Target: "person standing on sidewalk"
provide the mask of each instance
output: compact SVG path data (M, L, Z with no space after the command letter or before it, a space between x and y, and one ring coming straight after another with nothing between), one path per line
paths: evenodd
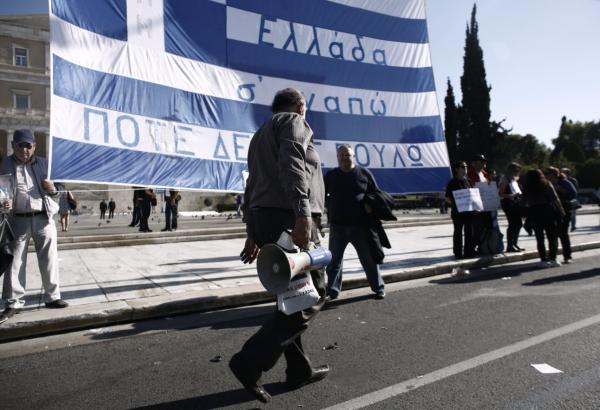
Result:
M546 176L555 189L565 214L563 218L558 225L558 236L561 243L563 254L563 259L564 263L568 264L572 258L571 246L569 232L569 225L571 221L571 201L576 199L577 193L576 189L566 177L565 175L560 172L558 168L554 167L549 167L546 172Z
M140 190L136 191L138 194L137 200L140 208L140 218L139 231L142 232L153 232L149 227L148 221L150 217L152 210L153 203L156 203L156 196L152 188L147 188Z
M566 179L574 186L576 193L575 199L577 199L577 192L579 188L579 184L577 179L572 176L571 169L567 168L562 168L561 173L565 175ZM571 226L571 232L576 231L576 218L577 208L572 206L570 210L571 214L570 222ZM581 206L577 200L577 205Z
M140 223L141 217L141 203L143 199L143 194L144 190L137 187L133 187L133 199L132 218L132 222L127 226L132 227L136 226Z
M326 204L330 228L329 239L329 248L332 254L332 259L327 268L328 283L327 288L327 295L330 300L336 299L342 289L343 256L346 247L350 243L354 246L371 288L378 300L385 297L384 283L370 245L370 223L364 203L365 196L375 190L377 186L373 176L370 171L355 164L354 150L350 146L342 145L337 150L338 167L328 172L325 177L325 186Z
M493 217L492 212L486 211L474 213L472 216L473 232L474 241L477 247L478 254L484 254L484 243L486 236L486 234L494 228ZM476 154L471 160L471 165L468 170L468 179L471 185L475 188L477 183L482 182L491 183L492 179L487 170L487 158L482 154Z
M451 206L451 218L454 226L453 239L453 252L456 259L471 258L475 256L475 244L473 238L473 228L472 224L473 212L465 212L459 213L454 199L453 192L459 190L473 188L467 178L467 164L463 161L456 162L453 168L454 176L449 182L446 189L446 197ZM464 233L464 245L463 242L463 231Z
M106 211L108 207L108 205L105 199L102 199L99 206L100 214L100 219L106 219Z
M291 230L293 243L302 249L307 249L309 242L319 243L317 229L324 206L324 190L320 159L314 145L312 130L304 118L306 108L304 96L296 89L287 88L276 93L271 108L273 114L254 135L249 146L248 159L249 174L244 197L244 218L248 236L240 256L244 263L252 263L263 245L277 242L284 230ZM260 383L261 374L272 369L283 354L286 360L286 384L291 390L322 379L329 373L329 366L313 367L303 348L301 337L325 302L325 282L323 269L310 271L316 289L321 297L315 306L287 315L277 309L261 328L245 343L240 351L232 356L229 365L235 377L258 400L265 403L272 398Z
M558 243L558 227L564 218L565 214L558 197L551 183L549 183L540 169L533 169L526 172L523 194L523 198L527 211L527 217L526 226L530 226L535 233L538 252L541 261L540 263L542 267L558 267L562 265L556 260ZM545 235L548 241L549 254L546 253L545 240Z
M108 203L108 207L109 213L108 217L109 219L113 219L114 217L114 213L116 208L116 204L113 198L110 198L110 200Z
M0 323L4 322L24 306L25 302L27 249L31 238L33 238L43 285L45 305L49 308L65 308L69 304L60 298L57 245L57 233L53 215L58 212L58 204L51 198L57 196L58 192L53 182L47 178L48 163L46 159L35 156L36 142L30 130L18 130L14 132L12 144L14 154L3 159L0 172L12 175L14 193L11 213L9 219L15 238L12 247L14 258L4 277L2 298L6 306L0 318Z
M178 190L168 190L165 196L165 228L160 231L172 231L177 229L178 207L178 203L181 199L181 196Z
M506 230L507 242L506 252L518 252L526 250L519 247L518 242L520 231L523 225L522 220L521 204L522 190L518 180L521 167L518 163L513 162L508 165L506 173L501 179L498 189L501 200L501 206L504 212L508 222L507 232Z

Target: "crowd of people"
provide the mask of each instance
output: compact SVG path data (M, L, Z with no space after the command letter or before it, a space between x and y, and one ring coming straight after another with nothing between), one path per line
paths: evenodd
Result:
M535 235L541 266L556 267L562 265L557 259L558 240L560 240L563 253L563 263L570 263L572 257L569 233L569 226L573 232L576 228L576 210L581 206L577 198L577 180L572 177L569 169L561 169L551 166L545 169L531 169L524 172L518 163L512 161L501 178L497 186L501 207L509 224L506 231L506 252L518 252L526 250L517 244L523 227L530 235ZM482 155L475 155L468 166L464 160L453 164L453 177L449 182L446 189L446 199L452 208L451 217L454 225L453 244L454 256L458 259L503 252L504 248L497 220L497 212L493 210L459 212L453 192L463 189L475 188L477 183L496 184L495 180L487 169L487 159Z

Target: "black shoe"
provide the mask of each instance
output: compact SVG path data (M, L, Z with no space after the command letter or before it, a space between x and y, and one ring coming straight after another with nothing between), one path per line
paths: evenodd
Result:
M13 316L17 313L17 309L9 307L8 307L4 309L4 310L0 315L0 324L3 323Z
M51 302L46 302L45 305L48 308L65 308L69 306L69 304L65 301L61 299L58 299Z
M256 380L248 374L248 367L244 365L243 361L239 355L240 354L234 354L229 363L229 367L236 378L250 394L262 403L266 403L271 400L271 396L263 387L258 385Z
M511 247L507 247L506 252L518 252L520 251L517 247L513 246Z
M172 231L170 229L166 228L162 229L161 228L161 232Z
M131 224L129 224L128 227L134 227L137 225Z
M312 374L307 378L297 380L293 379L287 379L286 382L287 387L292 390L297 389L306 385L312 383L319 381L325 378L328 374L330 369L328 365L324 365L312 369Z
M384 290L383 290L376 292L374 296L375 299L381 300L385 298L386 294Z
M519 251L521 252L525 251L525 248L523 248L519 246L515 245L514 247Z

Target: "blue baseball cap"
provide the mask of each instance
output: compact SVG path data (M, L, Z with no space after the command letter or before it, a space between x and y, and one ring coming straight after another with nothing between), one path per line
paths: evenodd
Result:
M36 142L34 137L30 130L26 129L22 129L20 130L16 130L13 135L13 140L12 142L16 144L23 142L28 142L32 144L35 144Z

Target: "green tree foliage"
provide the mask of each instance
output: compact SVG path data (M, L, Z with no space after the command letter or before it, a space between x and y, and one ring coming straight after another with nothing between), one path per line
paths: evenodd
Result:
M444 121L445 135L446 142L451 164L459 160L459 155L458 148L459 150L458 132L458 109L455 100L454 91L449 78L447 79L447 91L445 99L445 117Z
M461 78L462 105L464 117L462 121L464 140L460 139L460 150L463 157L470 158L476 153L491 154L490 149L492 145L490 123L490 88L487 83L482 49L479 42L478 33L478 24L476 18L476 4L472 10L470 24L467 25L463 64L463 74Z
M557 161L560 156L564 157L569 161L577 165L583 164L587 159L599 157L598 150L600 147L600 122L574 122L563 116L561 120L561 125L559 129L558 137L553 140L554 148L551 157L551 161Z
M548 166L548 162L550 151L545 145L539 142L535 136L528 134L524 136L517 134L507 134L497 146L497 152L494 158L494 166L503 173L507 166L511 162L517 162L529 168L544 168Z
M581 187L598 189L600 186L600 158L593 158L589 159L578 168L577 176L580 186Z

